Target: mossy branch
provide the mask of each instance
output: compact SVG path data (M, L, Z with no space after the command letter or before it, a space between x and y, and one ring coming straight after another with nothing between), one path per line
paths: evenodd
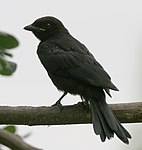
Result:
M0 106L0 124L4 124L23 125L31 125L29 126L38 125L56 125L75 124L82 124L91 123L91 116L90 111L80 104L74 104L76 105L64 106L63 105L62 111L59 107L55 106L49 107L42 106L38 107L22 106L15 107L5 106ZM134 103L128 103L114 104L110 104L110 106L120 121L120 122L125 123L133 123L142 122L142 104L141 102L138 102Z

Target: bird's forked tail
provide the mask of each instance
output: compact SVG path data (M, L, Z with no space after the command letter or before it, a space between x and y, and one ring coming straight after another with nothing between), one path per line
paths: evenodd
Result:
M107 101L103 100L90 99L90 105L92 114L92 118L93 126L94 130L97 135L100 135L101 141L104 142L106 138L110 139L114 137L114 132L117 135L120 140L127 144L129 144L128 138L131 138L131 136L127 130L121 125L118 119L117 119L107 103L105 102Z

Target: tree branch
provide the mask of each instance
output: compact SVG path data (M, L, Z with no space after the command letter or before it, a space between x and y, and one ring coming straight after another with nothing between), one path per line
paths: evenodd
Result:
M22 138L7 131L2 129L0 129L0 143L12 149L13 150L42 150L40 149L39 149L29 145L30 144L25 143Z
M16 107L4 106L0 106L0 124L5 124L24 125L31 125L29 126L36 125L54 125L73 124L82 124L91 123L91 116L90 111L84 108L83 105L79 104L74 104L76 105L67 106L63 106L62 111L61 111L59 107L56 106L52 107L46 107L44 106L38 107L20 106ZM110 106L118 118L122 123L133 123L142 122L142 104L141 102L137 102L135 103L128 103L114 104L110 104Z

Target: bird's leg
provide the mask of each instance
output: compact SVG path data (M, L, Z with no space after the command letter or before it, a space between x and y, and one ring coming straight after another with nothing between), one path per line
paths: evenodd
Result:
M80 95L82 102L78 102L77 105L79 105L83 107L83 108L87 110L88 113L90 109L89 110L89 105L88 101L87 101L81 96Z
M64 92L62 96L58 99L56 103L51 106L59 106L61 109L62 107L61 101L63 98L64 97L67 95L67 92Z

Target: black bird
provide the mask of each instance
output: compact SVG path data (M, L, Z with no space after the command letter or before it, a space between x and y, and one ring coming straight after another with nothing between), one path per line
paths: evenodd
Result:
M118 89L111 81L111 79L107 72L104 69L96 60L86 47L86 46L81 43L72 36L64 26L61 21L53 17L48 16L40 18L35 21L30 25L26 26L24 29L32 32L40 41L38 46L37 53L41 62L45 68L49 76L56 87L60 90L64 92L60 99L55 104L60 104L61 99L68 93L75 95L78 95L88 103L91 109L93 126L95 133L100 136L102 142L106 141L106 137L109 139L113 138L115 133L118 137L122 141L127 144L129 143L128 138L131 138L131 136L125 128L121 125L119 121L113 113L110 108L106 102L105 91L111 97L109 89L113 90L118 91Z

